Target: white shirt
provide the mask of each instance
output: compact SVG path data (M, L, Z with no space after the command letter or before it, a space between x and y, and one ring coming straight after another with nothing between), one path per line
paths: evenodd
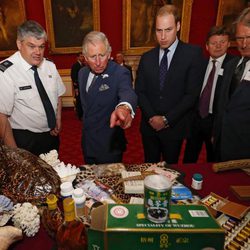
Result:
M216 59L216 62L215 64L216 68L215 75L214 77L212 89L210 99L209 108L209 112L210 114L213 113L213 108L214 96L217 83L218 76L223 74L222 64L226 56L226 54L224 54L224 55ZM210 57L208 65L206 71L204 79L201 94L207 82L208 78L213 66L213 62L212 62L214 59Z
M0 70L0 84L1 88L0 95L0 112L9 116L9 121L13 129L26 129L35 132L45 132L51 130L48 126L47 117L34 80L34 72L31 67L22 57L19 51L6 59L13 64L3 71ZM38 68L38 73L55 111L57 111L58 97L63 95L65 91L65 87L54 63L43 58L42 64Z
M242 80L244 80L242 79L249 81L250 81L250 60L248 61L247 62L243 73L241 81ZM239 62L237 66L242 62L243 58L244 57L242 57Z

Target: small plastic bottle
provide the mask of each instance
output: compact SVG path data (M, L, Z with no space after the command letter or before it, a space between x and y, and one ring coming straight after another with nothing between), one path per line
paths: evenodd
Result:
M84 194L83 189L79 188L78 188L73 191L72 199L73 197L75 204L75 208L76 216L78 216L79 217L84 215L84 209L86 197Z
M203 178L201 174L197 173L195 173L192 178L192 183L191 187L196 190L201 190L202 188Z
M73 191L73 189L74 191L73 186L71 182L65 182L60 185L61 192L60 192L62 199L64 199L68 197L72 197Z

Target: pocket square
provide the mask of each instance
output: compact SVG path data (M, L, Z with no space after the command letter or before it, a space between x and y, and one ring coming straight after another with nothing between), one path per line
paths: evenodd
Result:
M99 91L104 91L109 89L109 86L107 84L103 84L99 87Z

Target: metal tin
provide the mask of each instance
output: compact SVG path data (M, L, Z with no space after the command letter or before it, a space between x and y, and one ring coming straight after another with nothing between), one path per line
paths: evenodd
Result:
M166 177L162 175L150 175L145 178L144 183L144 203L145 213L148 219L153 222L157 223L161 223L165 222L168 218L169 212L169 205L171 197L171 189L172 185L169 179Z

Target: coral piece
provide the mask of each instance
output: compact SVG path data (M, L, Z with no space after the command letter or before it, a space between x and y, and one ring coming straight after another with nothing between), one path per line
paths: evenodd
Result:
M34 206L30 203L26 202L22 204L19 203L14 206L12 221L13 221L15 227L22 229L25 234L29 237L33 236L39 231L40 225L40 220L39 211L36 206Z
M54 167L60 163L60 160L58 158L58 154L57 150L53 150L49 151L50 152L44 154L40 154L39 157L45 161L47 163L53 167Z
M5 227L0 227L0 242L1 242L0 246L0 250L7 250L11 244L17 241L22 239L22 230L19 229L15 227L11 226L3 226Z

